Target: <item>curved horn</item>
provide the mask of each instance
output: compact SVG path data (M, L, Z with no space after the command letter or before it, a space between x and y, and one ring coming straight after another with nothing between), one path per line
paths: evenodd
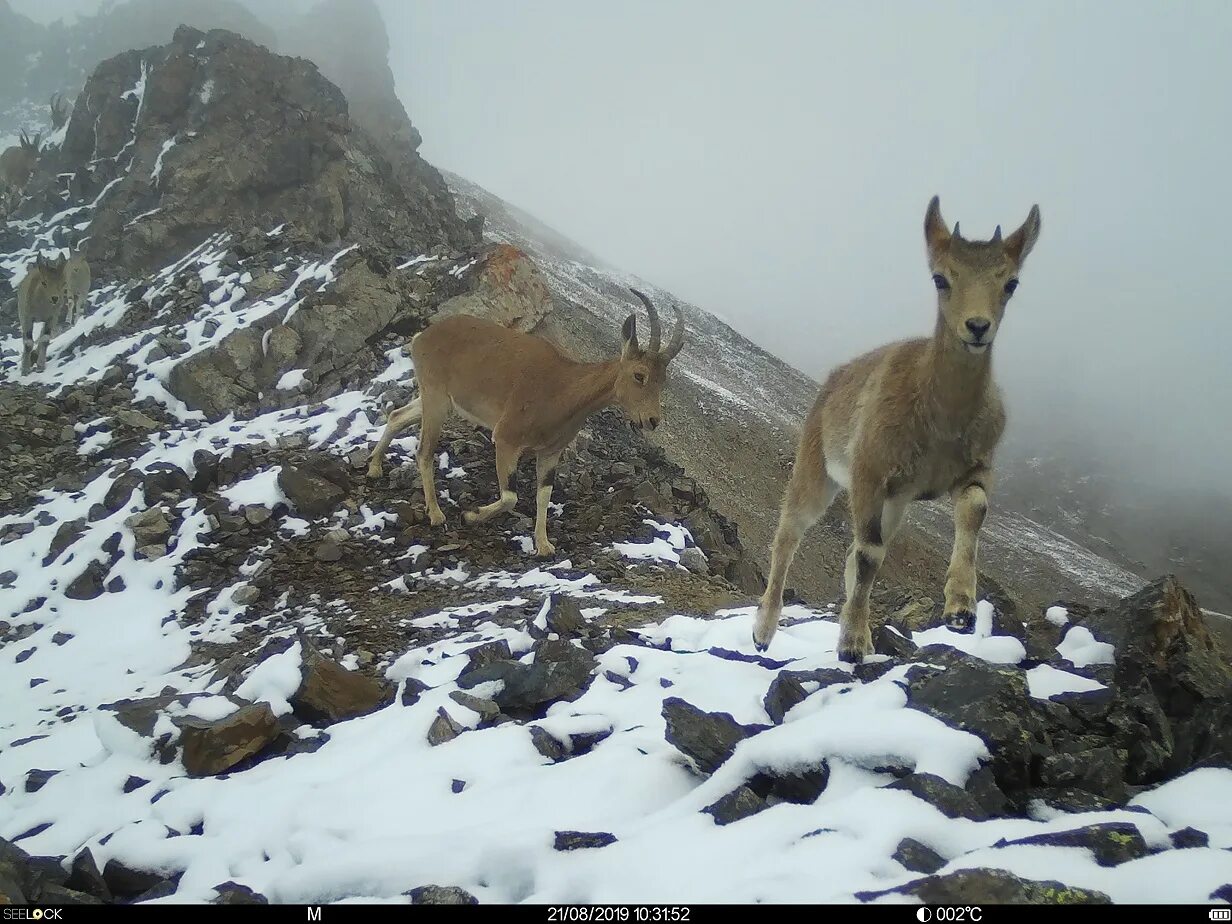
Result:
M990 243L1001 243L1002 239L1002 233L1001 226L997 225L995 229L994 233L991 239Z
M684 313L677 304L673 306L676 316L676 321L671 338L663 353L666 361L671 361L681 350L683 346L683 342L685 326Z
M955 238L960 238L960 222L956 222L954 228L952 236Z
M641 301L646 308L649 319L649 339L647 347L647 352L654 353L659 352L661 341L661 327L659 318L656 310L650 299L643 293L635 288L630 287L630 291Z

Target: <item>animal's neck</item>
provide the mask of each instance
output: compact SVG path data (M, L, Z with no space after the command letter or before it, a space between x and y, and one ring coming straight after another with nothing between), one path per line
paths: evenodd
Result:
M948 328L940 316L928 351L923 390L929 396L928 409L940 425L961 426L975 414L983 404L986 392L992 381L991 344L980 354L971 353Z
M577 396L580 402L579 409L583 418L616 402L616 384L619 365L619 360L606 361L582 364L583 370Z

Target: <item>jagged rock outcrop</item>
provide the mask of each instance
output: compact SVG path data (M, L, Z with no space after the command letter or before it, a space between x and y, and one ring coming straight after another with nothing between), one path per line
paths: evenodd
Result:
M21 245L67 244L80 235L99 278L131 279L180 261L163 272L166 282L130 282L129 311L111 336L169 319L143 362L166 361L163 379L172 394L211 417L249 413L331 396L372 374L381 358L370 347L387 330L406 336L423 328L440 304L529 330L552 309L552 301L535 265L513 246L475 246L474 233L463 225L438 174L419 159L406 137L399 148L382 147L352 121L347 100L309 61L277 55L233 33L182 28L169 45L124 53L102 63L90 78L60 146L45 156L23 208L26 214L58 212L64 221ZM230 324L226 315L211 317L198 332L187 327L205 303L252 314L246 323ZM189 341L211 335L222 323L231 329L200 350Z
M431 261L421 273L400 271L392 264L396 256L378 246L366 243L338 257L332 264L333 281L325 286L300 288L294 312L272 311L225 336L216 344L173 365L167 383L173 394L211 417L262 410L328 397L376 374L382 356L371 348L386 333L408 336L427 326L439 305L525 328L537 322L553 307L534 264L515 248L481 248L463 263L465 273L450 273L446 261ZM271 249L253 257L227 257L259 279L272 272L281 251ZM409 381L393 381L388 401L403 403L409 395ZM298 369L301 378L293 389L278 388L283 375ZM192 288L197 273L191 270L184 283ZM285 271L275 286L288 283Z
M365 241L398 252L423 252L443 242L452 246L471 244L474 236L460 223L447 192L400 184L388 159L365 131L353 125L345 97L310 61L277 55L236 33L179 28L170 44L122 53L101 63L84 85L57 157L45 157L25 213L61 203L60 178L68 175L68 205L89 214L87 256L117 270L148 271L189 250L214 231L252 229L263 232L285 223L305 245Z

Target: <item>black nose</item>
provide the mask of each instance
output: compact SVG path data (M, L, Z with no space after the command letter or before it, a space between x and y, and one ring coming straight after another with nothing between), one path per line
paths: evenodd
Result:
M649 425L652 430L656 429L659 424L659 417L649 417Z
M981 318L971 318L966 321L966 326L976 338L978 340L982 338L990 328L991 324L989 320Z

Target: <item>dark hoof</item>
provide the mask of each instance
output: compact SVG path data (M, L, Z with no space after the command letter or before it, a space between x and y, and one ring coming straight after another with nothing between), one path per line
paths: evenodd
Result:
M840 648L837 653L838 659L842 662L856 664L862 663L864 657L863 653L857 649L849 648Z
M945 620L946 624L951 630L966 634L974 633L975 624L975 613L969 610L961 610L954 613L946 615Z
M761 653L768 651L769 643L760 643L754 634L753 642L755 650Z

